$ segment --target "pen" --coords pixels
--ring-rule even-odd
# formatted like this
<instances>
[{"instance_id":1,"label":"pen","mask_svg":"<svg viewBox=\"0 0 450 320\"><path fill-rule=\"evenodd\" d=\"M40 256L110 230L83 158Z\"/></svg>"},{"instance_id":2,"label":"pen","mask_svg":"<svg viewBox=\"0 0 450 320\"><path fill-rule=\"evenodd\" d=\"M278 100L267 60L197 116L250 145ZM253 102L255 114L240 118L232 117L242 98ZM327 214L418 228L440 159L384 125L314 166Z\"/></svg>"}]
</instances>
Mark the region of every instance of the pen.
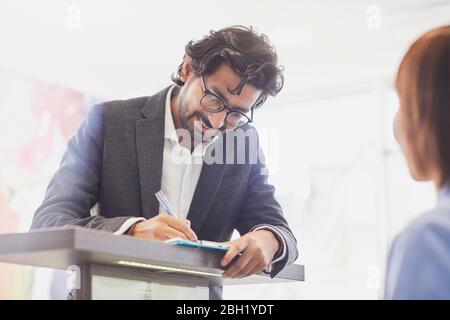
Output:
<instances>
[{"instance_id":1,"label":"pen","mask_svg":"<svg viewBox=\"0 0 450 320\"><path fill-rule=\"evenodd\" d=\"M166 212L172 216L177 219L179 218L177 214L173 209L168 199L162 190L161 190L156 193L155 194L156 197L161 205L166 211ZM202 243L202 241L198 240L197 241L193 241L193 242Z\"/></svg>"},{"instance_id":2,"label":"pen","mask_svg":"<svg viewBox=\"0 0 450 320\"><path fill-rule=\"evenodd\" d=\"M161 190L157 192L156 191L155 195L161 205L166 211L169 214L174 217L178 219L178 215L177 214L173 209L169 201L162 190Z\"/></svg>"}]
</instances>

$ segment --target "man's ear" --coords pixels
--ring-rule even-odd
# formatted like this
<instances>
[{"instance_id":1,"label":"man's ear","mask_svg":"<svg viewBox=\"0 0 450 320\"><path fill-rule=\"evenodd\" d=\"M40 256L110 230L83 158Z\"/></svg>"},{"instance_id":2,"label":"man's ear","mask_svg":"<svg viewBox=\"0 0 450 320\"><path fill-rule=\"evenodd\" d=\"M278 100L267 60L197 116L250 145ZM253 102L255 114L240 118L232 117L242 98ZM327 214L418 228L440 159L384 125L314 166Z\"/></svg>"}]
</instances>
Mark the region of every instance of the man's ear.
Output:
<instances>
[{"instance_id":1,"label":"man's ear","mask_svg":"<svg viewBox=\"0 0 450 320\"><path fill-rule=\"evenodd\" d=\"M185 55L183 63L181 68L180 79L182 81L185 83L192 73L192 69L191 58L187 55Z\"/></svg>"}]
</instances>

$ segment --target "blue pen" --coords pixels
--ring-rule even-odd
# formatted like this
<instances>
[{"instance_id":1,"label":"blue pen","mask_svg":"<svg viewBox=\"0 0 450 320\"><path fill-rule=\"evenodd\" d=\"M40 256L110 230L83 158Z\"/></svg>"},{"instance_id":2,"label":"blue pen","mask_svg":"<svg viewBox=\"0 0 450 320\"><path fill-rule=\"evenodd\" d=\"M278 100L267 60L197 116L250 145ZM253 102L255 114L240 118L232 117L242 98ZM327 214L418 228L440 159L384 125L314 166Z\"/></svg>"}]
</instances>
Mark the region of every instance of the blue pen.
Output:
<instances>
[{"instance_id":1,"label":"blue pen","mask_svg":"<svg viewBox=\"0 0 450 320\"><path fill-rule=\"evenodd\" d=\"M161 205L166 211L166 212L172 216L177 219L179 218L177 213L173 210L173 208L170 203L168 199L162 190L161 190L156 193L155 194L156 197ZM199 240L193 242L201 243L203 242Z\"/></svg>"},{"instance_id":2,"label":"blue pen","mask_svg":"<svg viewBox=\"0 0 450 320\"><path fill-rule=\"evenodd\" d=\"M155 194L156 197L161 205L166 211L169 214L175 218L179 218L177 214L173 209L169 201L162 190L161 190L156 193Z\"/></svg>"}]
</instances>

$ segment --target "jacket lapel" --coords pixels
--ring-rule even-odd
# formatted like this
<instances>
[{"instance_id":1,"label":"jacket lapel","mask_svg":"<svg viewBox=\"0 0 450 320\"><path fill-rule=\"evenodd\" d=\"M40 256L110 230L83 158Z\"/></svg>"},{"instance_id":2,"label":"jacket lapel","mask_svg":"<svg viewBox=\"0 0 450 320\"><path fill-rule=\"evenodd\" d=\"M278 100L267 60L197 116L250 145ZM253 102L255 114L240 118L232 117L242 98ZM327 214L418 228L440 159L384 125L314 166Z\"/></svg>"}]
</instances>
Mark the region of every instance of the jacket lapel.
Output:
<instances>
[{"instance_id":1,"label":"jacket lapel","mask_svg":"<svg viewBox=\"0 0 450 320\"><path fill-rule=\"evenodd\" d=\"M206 164L204 161L200 176L189 210L187 219L191 220L191 227L193 231L197 233L202 226L205 219L208 214L215 199L223 178L224 170L225 165L219 164ZM213 148L213 145L209 146Z\"/></svg>"},{"instance_id":2,"label":"jacket lapel","mask_svg":"<svg viewBox=\"0 0 450 320\"><path fill-rule=\"evenodd\" d=\"M142 213L145 218L151 218L157 215L159 211L159 204L154 194L161 189L162 170L163 164L165 107L165 103L167 94L169 87L151 97L149 97L141 112L145 119L136 120L136 141ZM187 217L191 222L191 227L195 233L199 231L209 211L216 196L222 180L224 171L224 165L216 164L209 165L204 163L202 169L200 176Z\"/></svg>"},{"instance_id":3,"label":"jacket lapel","mask_svg":"<svg viewBox=\"0 0 450 320\"><path fill-rule=\"evenodd\" d=\"M167 88L153 96L149 97L141 112L145 119L136 120L136 141L141 203L142 214L146 219L156 216L159 211L159 204L154 194L160 190L161 184L163 158L164 138L165 100L169 88Z\"/></svg>"}]
</instances>

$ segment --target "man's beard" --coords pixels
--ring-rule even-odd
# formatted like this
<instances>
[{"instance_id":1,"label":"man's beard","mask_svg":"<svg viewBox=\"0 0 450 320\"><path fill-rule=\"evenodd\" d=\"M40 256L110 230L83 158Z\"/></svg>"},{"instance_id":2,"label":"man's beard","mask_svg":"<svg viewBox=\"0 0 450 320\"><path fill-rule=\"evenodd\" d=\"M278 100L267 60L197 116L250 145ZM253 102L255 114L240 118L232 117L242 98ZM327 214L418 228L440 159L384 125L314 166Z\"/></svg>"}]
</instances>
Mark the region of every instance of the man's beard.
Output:
<instances>
[{"instance_id":1,"label":"man's beard","mask_svg":"<svg viewBox=\"0 0 450 320\"><path fill-rule=\"evenodd\" d=\"M205 142L211 140L211 135L205 134L198 129L196 125L201 125L199 117L205 125L211 128L212 126L209 120L203 113L199 112L190 113L188 112L189 108L185 102L183 95L180 94L179 101L179 116L182 128L188 131L191 138L191 142L195 145L199 142ZM213 132L217 130L212 129Z\"/></svg>"}]
</instances>

